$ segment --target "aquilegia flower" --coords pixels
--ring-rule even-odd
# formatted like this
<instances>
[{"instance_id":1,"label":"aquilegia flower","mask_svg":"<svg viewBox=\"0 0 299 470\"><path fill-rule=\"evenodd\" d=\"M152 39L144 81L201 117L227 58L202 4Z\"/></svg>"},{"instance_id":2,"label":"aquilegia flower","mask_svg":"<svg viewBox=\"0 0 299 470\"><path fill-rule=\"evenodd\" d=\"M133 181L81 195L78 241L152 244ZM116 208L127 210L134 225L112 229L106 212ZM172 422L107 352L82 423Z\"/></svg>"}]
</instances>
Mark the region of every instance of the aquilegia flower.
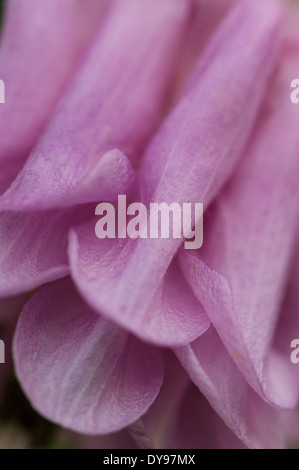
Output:
<instances>
[{"instance_id":1,"label":"aquilegia flower","mask_svg":"<svg viewBox=\"0 0 299 470\"><path fill-rule=\"evenodd\" d=\"M5 103L0 105L0 299L3 313L8 299L24 304L13 337L13 359L17 378L33 407L49 420L82 435L104 436L96 446L137 446L147 448L283 448L299 440L299 369L290 359L290 343L299 333L298 265L299 161L299 106L290 101L290 83L299 73L299 39L293 20L299 20L298 8L277 0L112 0L24 0L7 0L0 46L0 78L5 84ZM204 204L203 245L200 249L185 249L182 237L97 238L95 209L100 201L117 205L118 195L125 195L130 202L141 202L146 211L154 204ZM78 446L94 445L86 438L78 437ZM0 393L5 379L0 371Z\"/></svg>"}]
</instances>

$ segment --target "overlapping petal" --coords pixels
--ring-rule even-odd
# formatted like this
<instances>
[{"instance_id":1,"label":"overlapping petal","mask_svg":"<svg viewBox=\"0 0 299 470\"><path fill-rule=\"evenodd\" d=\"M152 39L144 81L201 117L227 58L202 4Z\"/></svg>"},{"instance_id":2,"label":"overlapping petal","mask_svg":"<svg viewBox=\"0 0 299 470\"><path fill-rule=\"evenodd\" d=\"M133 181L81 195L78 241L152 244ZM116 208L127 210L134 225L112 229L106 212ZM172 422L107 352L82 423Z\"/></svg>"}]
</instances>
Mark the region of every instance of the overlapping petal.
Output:
<instances>
[{"instance_id":1,"label":"overlapping petal","mask_svg":"<svg viewBox=\"0 0 299 470\"><path fill-rule=\"evenodd\" d=\"M37 0L28 0L29 10L11 0L0 52L0 77L10 84L7 103L0 110L0 164L4 166L0 179L0 192L6 190L30 153L29 159L8 191L0 199L0 332L10 351L13 328L18 310L32 294L18 295L50 282L31 298L18 320L13 350L17 376L32 406L45 417L70 430L88 435L82 446L130 445L146 448L285 448L299 437L298 401L299 395L298 365L292 364L290 343L299 330L298 263L298 233L299 107L290 102L290 81L296 76L299 41L291 16L299 10L288 8L289 16L281 26L280 0L222 0L85 0L45 0L42 11ZM183 248L183 238L97 239L95 232L95 204L103 200L115 203L119 194L126 194L128 202L142 201L148 210L147 227L151 225L150 203L205 203L204 247L192 252ZM23 71L29 92L38 91L26 114L29 99L17 74L25 69L25 60L33 65L33 74ZM0 373L0 397L11 368L11 357ZM139 157L160 122L161 126L148 146L139 165ZM186 79L200 51L201 56L186 86ZM57 34L48 26L56 14ZM102 26L98 25L108 4L110 9ZM279 57L279 31L285 35ZM176 58L180 56L180 71L176 70ZM51 70L57 70L57 77L51 81ZM46 77L39 89L40 74ZM46 34L44 44L37 39Z\"/></svg>"},{"instance_id":2,"label":"overlapping petal","mask_svg":"<svg viewBox=\"0 0 299 470\"><path fill-rule=\"evenodd\" d=\"M68 231L73 225L86 219L90 213L90 207L78 207L66 211L56 210L32 213L28 212L12 213L8 212L0 214L0 298L19 294L33 289L43 284L66 276L69 272L67 252Z\"/></svg>"},{"instance_id":3,"label":"overlapping petal","mask_svg":"<svg viewBox=\"0 0 299 470\"><path fill-rule=\"evenodd\" d=\"M177 418L175 433L172 442L172 448L177 449L235 449L245 449L246 447L226 425L209 404L204 397L195 387L191 385L184 395Z\"/></svg>"},{"instance_id":4,"label":"overlapping petal","mask_svg":"<svg viewBox=\"0 0 299 470\"><path fill-rule=\"evenodd\" d=\"M69 266L67 253L68 237L69 230L92 216L94 208L88 205L80 205L72 208L30 212L4 212L0 214L0 297L15 295L31 290L45 283L59 279L69 274ZM81 193L87 197L92 194L98 194L108 200L114 200L119 192L124 192L129 189L135 180L135 174L127 156L116 150L106 153L97 165L94 171L80 188Z\"/></svg>"},{"instance_id":5,"label":"overlapping petal","mask_svg":"<svg viewBox=\"0 0 299 470\"><path fill-rule=\"evenodd\" d=\"M123 276L124 266L132 252L132 245L128 240L120 239L112 239L98 240L94 233L94 223L92 219L75 230L71 230L69 254L70 255L72 275L81 293L89 304L99 312L100 308L107 316L116 320L124 327L136 332L139 337L151 342L169 346L184 343L195 338L206 330L210 323L201 306L193 294L176 263L172 264L155 295L150 297L155 280L144 269L137 270L130 279L132 283L124 290L122 285L127 283L127 278ZM135 281L144 279L144 289L136 291ZM138 306L134 306L138 294L139 300ZM118 284L116 289L116 280Z\"/></svg>"},{"instance_id":6,"label":"overlapping petal","mask_svg":"<svg viewBox=\"0 0 299 470\"><path fill-rule=\"evenodd\" d=\"M273 67L277 50L277 30L280 18L280 10L275 1L270 0L261 4L245 0L237 4L220 28L209 47L209 56L213 50L213 60L206 63L205 55L199 78L165 122L149 146L142 161L139 176L141 199L148 207L151 202L166 203L203 202L207 207L233 169L252 128L271 71ZM161 293L171 277L165 275L170 264L179 247L182 240L173 238L152 240L148 238L131 240L126 244L119 240L109 242L109 256L95 236L91 223L89 228L73 230L70 240L70 258L72 274L83 296L97 310L146 340L165 345L178 345L190 341L205 331L207 324L201 305L197 305L197 310L171 306L167 312L161 306ZM171 287L183 299L190 295L181 280Z\"/></svg>"},{"instance_id":7,"label":"overlapping petal","mask_svg":"<svg viewBox=\"0 0 299 470\"><path fill-rule=\"evenodd\" d=\"M299 309L299 292L298 288L299 282L299 240L297 236L297 241L293 253L290 274L278 323L273 344L274 347L282 357L288 357L293 350L291 347L292 340L299 339L299 317L298 313ZM299 382L299 375L298 364L291 364L292 371L298 382ZM298 384L296 389L298 389Z\"/></svg>"},{"instance_id":8,"label":"overlapping petal","mask_svg":"<svg viewBox=\"0 0 299 470\"><path fill-rule=\"evenodd\" d=\"M151 439L154 447L163 449L189 449L232 448L236 449L246 447L225 424L198 390L193 386L186 372L175 357L168 353L165 359L165 378L159 395L140 423L136 440L141 445ZM143 423L143 434L141 429ZM205 338L206 334L201 337Z\"/></svg>"},{"instance_id":9,"label":"overlapping petal","mask_svg":"<svg viewBox=\"0 0 299 470\"><path fill-rule=\"evenodd\" d=\"M118 430L132 423L145 413L155 398L161 386L163 377L162 351L143 344L123 330L91 311L79 297L69 278L44 288L27 304L19 320L14 340L14 354L17 374L25 392L35 408L46 417L68 428L87 434L104 434Z\"/></svg>"},{"instance_id":10,"label":"overlapping petal","mask_svg":"<svg viewBox=\"0 0 299 470\"><path fill-rule=\"evenodd\" d=\"M170 105L180 98L183 89L197 61L199 56L206 47L213 34L232 6L235 2L235 0L223 0L220 2L217 0L194 0L194 9L186 43L181 56L179 69L176 75L176 81L173 95L173 99ZM197 78L193 76L193 81Z\"/></svg>"},{"instance_id":11,"label":"overlapping petal","mask_svg":"<svg viewBox=\"0 0 299 470\"><path fill-rule=\"evenodd\" d=\"M234 363L214 328L212 327L205 334L189 345L177 349L176 354L194 382L205 396L213 408L236 435L248 448L284 448L291 443L294 436L299 434L299 420L296 412L278 410L263 401L250 387L243 376ZM286 396L293 394L294 390L286 390ZM294 386L298 390L298 384Z\"/></svg>"},{"instance_id":12,"label":"overlapping petal","mask_svg":"<svg viewBox=\"0 0 299 470\"><path fill-rule=\"evenodd\" d=\"M112 5L112 10L104 25L95 38L94 43L69 87L41 141L30 157L25 167L2 200L1 207L8 210L41 209L90 202L90 193L84 197L79 185L87 186L90 177L105 152L118 148L125 152L132 160L136 159L154 130L161 112L161 104L175 66L177 52L189 21L192 2L167 0L161 2L157 0L118 0ZM96 192L93 200L98 200Z\"/></svg>"},{"instance_id":13,"label":"overlapping petal","mask_svg":"<svg viewBox=\"0 0 299 470\"><path fill-rule=\"evenodd\" d=\"M76 0L29 0L25 2L17 0L9 0L0 45L0 77L5 83L6 103L0 107L0 163L1 167L0 180L0 193L4 191L14 179L36 142L69 78L103 14L104 7L108 4L106 0L87 0L83 2Z\"/></svg>"},{"instance_id":14,"label":"overlapping petal","mask_svg":"<svg viewBox=\"0 0 299 470\"><path fill-rule=\"evenodd\" d=\"M204 247L195 253L180 252L180 264L189 283L215 327L235 362L253 388L268 402L284 408L294 408L298 399L298 384L294 376L289 357L280 354L271 347L278 320L297 229L299 202L297 195L297 177L299 169L299 139L298 130L299 108L290 103L289 84L295 69L298 50L285 44L279 71L261 114L256 131L244 158L232 180L206 217Z\"/></svg>"}]
</instances>

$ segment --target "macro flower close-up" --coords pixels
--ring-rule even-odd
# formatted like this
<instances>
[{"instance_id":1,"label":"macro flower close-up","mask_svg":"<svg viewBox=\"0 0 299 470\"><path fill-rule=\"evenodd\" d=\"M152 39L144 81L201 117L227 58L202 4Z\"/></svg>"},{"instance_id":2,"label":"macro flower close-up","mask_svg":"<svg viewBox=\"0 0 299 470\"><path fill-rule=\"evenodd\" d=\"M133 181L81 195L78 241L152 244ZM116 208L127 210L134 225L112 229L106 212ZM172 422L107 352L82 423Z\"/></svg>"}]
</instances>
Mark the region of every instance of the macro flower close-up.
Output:
<instances>
[{"instance_id":1,"label":"macro flower close-up","mask_svg":"<svg viewBox=\"0 0 299 470\"><path fill-rule=\"evenodd\" d=\"M58 449L288 449L299 447L299 2L295 0L1 0L0 47L0 449Z\"/></svg>"}]
</instances>

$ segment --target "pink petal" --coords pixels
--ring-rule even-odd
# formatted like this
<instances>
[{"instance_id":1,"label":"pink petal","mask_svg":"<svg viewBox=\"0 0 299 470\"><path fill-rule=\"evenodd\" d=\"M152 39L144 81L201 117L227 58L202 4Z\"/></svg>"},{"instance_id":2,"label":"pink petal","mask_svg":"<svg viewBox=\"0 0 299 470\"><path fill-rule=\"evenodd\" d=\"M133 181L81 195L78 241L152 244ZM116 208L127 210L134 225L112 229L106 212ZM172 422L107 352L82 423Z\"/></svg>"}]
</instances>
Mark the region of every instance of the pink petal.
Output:
<instances>
[{"instance_id":1,"label":"pink petal","mask_svg":"<svg viewBox=\"0 0 299 470\"><path fill-rule=\"evenodd\" d=\"M124 265L132 251L132 243L124 239L110 239L98 240L95 235L94 228L94 221L92 220L70 231L70 246L69 250L71 265L72 275L80 291L89 305L99 312L116 321L123 326L127 327L141 338L151 342L165 346L171 346L185 343L195 338L209 327L209 322L201 306L196 300L177 265L173 263L154 297L151 297L153 285L155 288L155 281L146 270L146 265L141 269L130 274L130 286L125 282L127 277L123 277ZM145 289L140 290L139 281L148 275ZM134 309L134 306L138 300L138 307Z\"/></svg>"},{"instance_id":2,"label":"pink petal","mask_svg":"<svg viewBox=\"0 0 299 470\"><path fill-rule=\"evenodd\" d=\"M226 423L235 433L239 438L243 440L248 447L252 447L252 443L249 434L247 423L248 392L249 388L247 383L234 364L224 347L213 327L210 327L206 333L189 345L176 349L176 354L194 382L206 397L210 404Z\"/></svg>"},{"instance_id":3,"label":"pink petal","mask_svg":"<svg viewBox=\"0 0 299 470\"><path fill-rule=\"evenodd\" d=\"M49 208L90 201L90 195L84 196L80 190L80 184L87 185L86 181L105 152L118 148L125 152L132 160L136 159L155 128L161 109L161 104L174 68L176 55L187 26L193 2L166 0L129 0L125 1L117 0L103 28L96 37L94 43L69 87L41 141L30 157L24 169L2 201L1 208L17 210ZM95 192L94 201L98 197Z\"/></svg>"},{"instance_id":4,"label":"pink petal","mask_svg":"<svg viewBox=\"0 0 299 470\"><path fill-rule=\"evenodd\" d=\"M298 25L299 17L299 6L297 2L285 2L284 34L287 36L295 37L299 39Z\"/></svg>"},{"instance_id":5,"label":"pink petal","mask_svg":"<svg viewBox=\"0 0 299 470\"><path fill-rule=\"evenodd\" d=\"M165 362L165 378L160 392L157 398L142 420L147 439L152 439L155 448L164 449L182 449L231 448L244 448L243 444L232 432L219 417L211 407L200 392L192 385L188 376L175 357L168 353Z\"/></svg>"},{"instance_id":6,"label":"pink petal","mask_svg":"<svg viewBox=\"0 0 299 470\"><path fill-rule=\"evenodd\" d=\"M162 387L155 401L146 413L138 423L139 427L143 426L143 436L136 434L135 430L131 425L130 432L132 436L141 448L143 443L151 441L153 447L158 449L163 448L170 448L174 432L174 426L178 412L181 406L184 395L191 383L188 375L171 350L165 350L164 365L164 378Z\"/></svg>"},{"instance_id":7,"label":"pink petal","mask_svg":"<svg viewBox=\"0 0 299 470\"><path fill-rule=\"evenodd\" d=\"M4 363L0 362L0 392L1 414L2 416L2 410L5 405L5 395L7 395L7 385L12 378L13 370L13 363L11 351L12 349L12 341L18 315L20 314L24 305L28 299L24 296L20 296L18 297L2 299L0 301L0 338L4 343ZM0 442L3 435L3 431L2 426L3 422L1 419L1 425ZM1 362L2 360L2 354L1 356Z\"/></svg>"},{"instance_id":8,"label":"pink petal","mask_svg":"<svg viewBox=\"0 0 299 470\"><path fill-rule=\"evenodd\" d=\"M141 186L145 201L182 202L192 201L203 202L208 205L231 173L247 141L255 121L270 76L277 58L278 36L278 29L280 25L280 9L276 0L267 0L262 3L245 0L237 3L218 29L198 63L192 78L187 93L153 139L146 152L142 162L141 175Z\"/></svg>"},{"instance_id":9,"label":"pink petal","mask_svg":"<svg viewBox=\"0 0 299 470\"><path fill-rule=\"evenodd\" d=\"M197 0L194 2L195 6L192 18L192 23L190 26L188 34L187 42L182 55L180 69L177 74L177 80L176 87L174 91L174 98L177 98L180 94L184 85L196 63L199 56L207 45L210 40L212 35L236 0L223 0L220 2L217 0ZM193 75L193 80L195 80L194 73Z\"/></svg>"},{"instance_id":10,"label":"pink petal","mask_svg":"<svg viewBox=\"0 0 299 470\"><path fill-rule=\"evenodd\" d=\"M190 386L182 400L180 412L177 417L176 427L172 442L172 448L177 449L246 449L245 445L240 441L218 416L200 392L194 387Z\"/></svg>"},{"instance_id":11,"label":"pink petal","mask_svg":"<svg viewBox=\"0 0 299 470\"><path fill-rule=\"evenodd\" d=\"M213 40L213 60L205 66L200 78L182 100L161 128L147 150L140 171L140 186L143 200L147 205L151 202L179 203L188 202L202 202L207 206L230 174L249 135L272 67L277 44L277 28L280 15L275 1L268 0L262 4L246 0L239 3L226 20ZM172 274L164 280L167 270L181 243L182 239L138 239L124 243L117 241L102 244L94 236L94 228L91 224L83 229L75 230L70 239L70 258L72 274L82 295L93 308L148 341L171 346L187 343L204 332L208 325L201 305L195 303L186 289L176 267L176 279L172 286L176 286L177 292L175 299L178 305L170 300L167 308L161 306L161 293L166 287L171 293L174 288L169 284ZM109 256L104 252L109 245ZM190 297L188 308L183 304L189 302L186 297ZM217 84L216 90L211 84Z\"/></svg>"},{"instance_id":12,"label":"pink petal","mask_svg":"<svg viewBox=\"0 0 299 470\"><path fill-rule=\"evenodd\" d=\"M290 347L292 341L299 338L299 317L298 313L299 309L299 292L298 288L299 284L299 239L297 235L297 242L293 254L293 259L288 284L285 295L278 324L276 330L274 341L274 346L283 357L289 357L294 349ZM298 364L291 364L293 374L297 379L297 385L296 389L298 390L299 386L299 371Z\"/></svg>"},{"instance_id":13,"label":"pink petal","mask_svg":"<svg viewBox=\"0 0 299 470\"><path fill-rule=\"evenodd\" d=\"M20 318L14 340L14 352L17 375L25 392L33 405L42 415L63 426L87 434L104 434L118 430L132 423L147 411L159 391L163 378L161 352L143 344L122 330L91 311L80 299L69 279L65 279L43 289L27 304Z\"/></svg>"},{"instance_id":14,"label":"pink petal","mask_svg":"<svg viewBox=\"0 0 299 470\"><path fill-rule=\"evenodd\" d=\"M85 219L88 214L87 208L64 211L47 211L43 213L0 213L0 298L19 294L33 289L44 283L53 281L66 276L69 272L67 253L67 242L68 232L71 226Z\"/></svg>"},{"instance_id":15,"label":"pink petal","mask_svg":"<svg viewBox=\"0 0 299 470\"><path fill-rule=\"evenodd\" d=\"M299 150L299 137L298 130L299 108L291 103L289 92L290 77L294 72L299 51L284 49L285 62L281 66L279 74L261 114L256 132L237 172L206 218L204 247L195 253L180 251L180 264L194 293L202 304L235 362L253 388L266 400L284 408L294 408L298 398L298 390L289 358L270 349L278 318L297 227L299 204L298 192Z\"/></svg>"},{"instance_id":16,"label":"pink petal","mask_svg":"<svg viewBox=\"0 0 299 470\"><path fill-rule=\"evenodd\" d=\"M296 431L299 436L299 421L297 412L289 412L278 410L265 403L249 386L229 355L215 330L212 326L207 332L191 344L177 349L176 353L193 381L205 396L211 405L228 426L245 445L251 448L285 448L293 437Z\"/></svg>"},{"instance_id":17,"label":"pink petal","mask_svg":"<svg viewBox=\"0 0 299 470\"><path fill-rule=\"evenodd\" d=\"M87 0L83 2L75 0L29 0L25 2L17 0L9 0L0 49L0 76L6 86L6 104L0 106L0 127L1 131L0 148L0 162L1 166L0 185L0 193L6 189L18 173L46 123L68 79L101 17L107 0Z\"/></svg>"},{"instance_id":18,"label":"pink petal","mask_svg":"<svg viewBox=\"0 0 299 470\"><path fill-rule=\"evenodd\" d=\"M82 205L75 208L51 210L40 212L5 212L0 214L0 297L19 294L35 288L44 283L56 280L69 274L67 251L68 233L71 227L91 217L95 209L87 205ZM125 192L132 184L135 179L135 174L130 163L124 154L116 150L106 153L97 165L93 173L85 180L85 186L81 186L80 190L87 196L93 192L107 200L114 200L119 192Z\"/></svg>"}]
</instances>

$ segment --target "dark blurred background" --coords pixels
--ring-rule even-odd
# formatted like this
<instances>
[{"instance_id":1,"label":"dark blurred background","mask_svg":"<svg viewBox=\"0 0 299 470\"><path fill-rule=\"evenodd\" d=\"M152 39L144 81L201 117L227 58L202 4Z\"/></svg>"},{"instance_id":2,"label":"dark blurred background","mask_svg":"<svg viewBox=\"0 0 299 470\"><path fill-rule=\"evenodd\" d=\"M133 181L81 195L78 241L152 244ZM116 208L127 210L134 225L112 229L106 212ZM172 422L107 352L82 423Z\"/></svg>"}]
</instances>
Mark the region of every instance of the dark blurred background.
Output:
<instances>
[{"instance_id":1,"label":"dark blurred background","mask_svg":"<svg viewBox=\"0 0 299 470\"><path fill-rule=\"evenodd\" d=\"M1 28L1 24L3 9L4 6L5 0L0 0L0 26Z\"/></svg>"}]
</instances>

